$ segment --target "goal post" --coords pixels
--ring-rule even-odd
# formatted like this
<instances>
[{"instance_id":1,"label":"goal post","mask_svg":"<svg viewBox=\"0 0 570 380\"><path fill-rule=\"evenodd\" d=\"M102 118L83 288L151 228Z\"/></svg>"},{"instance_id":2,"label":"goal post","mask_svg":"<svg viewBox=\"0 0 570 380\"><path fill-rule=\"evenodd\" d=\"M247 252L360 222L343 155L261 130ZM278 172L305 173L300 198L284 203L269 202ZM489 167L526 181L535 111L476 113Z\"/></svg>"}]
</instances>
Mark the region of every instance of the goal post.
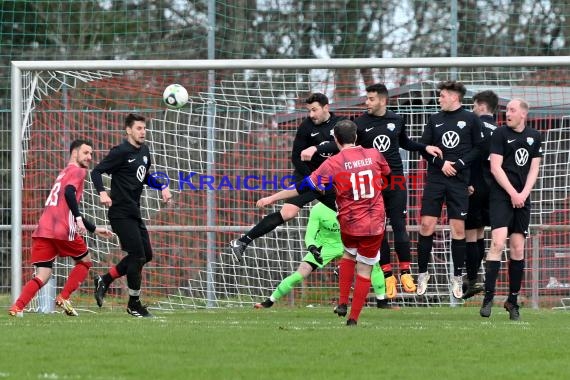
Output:
<instances>
[{"instance_id":1,"label":"goal post","mask_svg":"<svg viewBox=\"0 0 570 380\"><path fill-rule=\"evenodd\" d=\"M147 140L154 157L153 171L167 174L177 200L177 209L164 209L155 190L145 190L141 204L157 256L145 271L143 289L151 294L158 307L171 308L249 305L269 295L278 282L294 270L304 252L303 239L308 207L303 208L300 216L257 241L246 251L246 266L234 266L226 244L262 218L253 201L275 190L292 169L288 158L297 123L306 115L301 102L311 91L329 94L333 111L352 117L363 111L364 86L357 70L372 69L377 80L390 88L390 108L406 118L411 138L418 139L429 115L438 111L435 88L438 81L455 78L467 86L466 106L475 92L491 88L499 93L504 106L509 97L524 96L531 102L532 125L543 132L546 153L533 201L533 226L540 226L540 238L531 240L549 252L548 258L534 257L537 247L528 247L534 273L526 278L525 294L538 305L540 296L564 293L564 287L547 289L543 279L553 277L560 284L570 284L570 273L558 267L570 259L570 232L558 227L550 232L548 225L568 224L570 137L570 88L564 85L570 78L570 57L494 57L359 59L239 60L12 61L12 300L18 297L24 276L31 270L25 260L30 244L30 229L39 217L46 189L63 165L70 137L86 136L95 142L95 163L122 138L121 116L134 110L147 116ZM397 303L420 306L451 303L446 281L449 274L449 230L442 226L434 243L434 257L429 271L436 271L429 298L416 297L399 292ZM332 268L325 268L307 282L309 289L299 288L301 302L325 304L336 294ZM418 155L402 152L407 174L421 178L410 191L408 225L415 240L424 167ZM122 254L117 243L87 238L96 263L95 270L103 271ZM168 110L161 104L162 89L174 81L186 86L191 96L188 105L179 110ZM101 226L107 224L105 210L100 206L92 185L87 179L81 209ZM267 179L253 183L263 185L248 189L243 179L253 174ZM62 275L57 287L69 270L69 263L62 260L55 268ZM504 292L505 270L499 280ZM353 73L348 76L336 76L342 70ZM120 282L114 294L121 295ZM82 291L90 294L88 283ZM338 78L353 77L350 82ZM398 264L394 253L391 262Z\"/></svg>"}]
</instances>

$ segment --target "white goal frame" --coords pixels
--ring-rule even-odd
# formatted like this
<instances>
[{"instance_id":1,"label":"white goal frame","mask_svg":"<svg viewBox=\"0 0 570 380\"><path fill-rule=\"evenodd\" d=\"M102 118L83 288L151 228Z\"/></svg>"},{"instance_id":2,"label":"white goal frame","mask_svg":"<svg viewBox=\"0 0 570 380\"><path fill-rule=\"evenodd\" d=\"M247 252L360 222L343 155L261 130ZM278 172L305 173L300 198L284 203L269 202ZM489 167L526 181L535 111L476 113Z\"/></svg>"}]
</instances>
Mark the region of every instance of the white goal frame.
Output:
<instances>
[{"instance_id":1,"label":"white goal frame","mask_svg":"<svg viewBox=\"0 0 570 380\"><path fill-rule=\"evenodd\" d=\"M25 108L23 91L23 71L133 70L202 70L233 69L331 69L396 68L447 68L451 70L461 67L475 67L479 68L505 66L515 67L534 66L565 66L570 68L570 56L515 56L511 57L453 57L337 59L257 60L134 60L112 61L108 60L92 61L11 61L11 114L12 134L11 145L12 149L11 160L11 213L12 217L11 228L11 297L14 302L20 294L22 283L22 196L23 112ZM196 226L197 231L220 231L220 226ZM224 229L231 230L232 226Z\"/></svg>"}]
</instances>

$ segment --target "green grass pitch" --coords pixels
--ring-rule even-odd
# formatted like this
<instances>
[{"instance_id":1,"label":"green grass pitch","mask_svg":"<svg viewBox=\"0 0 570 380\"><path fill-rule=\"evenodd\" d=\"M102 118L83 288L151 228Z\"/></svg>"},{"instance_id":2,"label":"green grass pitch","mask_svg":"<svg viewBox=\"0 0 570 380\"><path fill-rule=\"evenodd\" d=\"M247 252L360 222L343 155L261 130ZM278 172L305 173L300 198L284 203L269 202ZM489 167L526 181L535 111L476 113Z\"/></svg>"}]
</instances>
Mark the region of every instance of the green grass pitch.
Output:
<instances>
[{"instance_id":1,"label":"green grass pitch","mask_svg":"<svg viewBox=\"0 0 570 380\"><path fill-rule=\"evenodd\" d=\"M401 310L384 310L365 308L358 326L354 328L345 326L345 320L334 315L331 307L297 308L275 307L269 310L237 309L154 311L155 319L135 319L122 310L104 308L96 313L83 311L77 319L60 314L46 315L28 313L22 318L0 316L0 379L315 379L484 379L570 379L570 314L564 311L521 309L522 322L510 322L504 309L495 305L491 319L482 319L475 307L406 308Z\"/></svg>"}]
</instances>

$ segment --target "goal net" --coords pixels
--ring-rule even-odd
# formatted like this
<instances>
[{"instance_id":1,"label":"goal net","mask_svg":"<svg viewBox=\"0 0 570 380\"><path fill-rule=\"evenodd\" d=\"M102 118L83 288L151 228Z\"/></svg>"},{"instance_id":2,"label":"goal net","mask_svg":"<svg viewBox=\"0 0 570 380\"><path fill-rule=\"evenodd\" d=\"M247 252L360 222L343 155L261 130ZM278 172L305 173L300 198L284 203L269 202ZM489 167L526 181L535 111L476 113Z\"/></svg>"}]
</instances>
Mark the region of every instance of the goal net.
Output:
<instances>
[{"instance_id":1,"label":"goal net","mask_svg":"<svg viewBox=\"0 0 570 380\"><path fill-rule=\"evenodd\" d=\"M93 140L95 163L124 138L123 121L126 114L134 111L147 117L147 143L153 153L154 165L151 171L168 177L176 205L166 208L160 203L160 193L150 188L144 190L141 206L152 239L154 258L143 271L143 297L158 308L250 306L268 296L281 280L296 269L305 252L304 231L310 206L306 206L298 217L252 243L245 252L245 265L235 265L227 244L255 225L267 213L279 210L280 204L264 212L255 208L255 201L283 187L292 171L290 153L297 125L307 116L303 101L311 92L322 92L329 96L333 112L354 118L364 111L365 85L358 73L359 64L341 69L323 66L309 69L268 67L211 70L168 67L168 63L155 70L131 69L127 61L124 68L77 70L23 70L21 78L22 216L22 280L30 279L33 269L29 263L32 230L55 178L68 160L68 144L77 137ZM559 225L568 225L570 130L568 67L547 65L518 67L493 65L474 61L472 67L372 67L374 81L385 83L390 90L389 108L406 117L410 138L418 139L430 115L438 111L436 87L440 80L456 79L465 83L468 91L463 104L469 108L472 95L482 90L494 90L500 97L499 123L503 122L506 103L515 96L527 99L531 106L529 124L542 132L545 152L540 176L533 194L532 230L527 246L527 267L522 294L536 305L556 305L570 292L569 233ZM395 302L404 306L432 306L453 304L448 286L451 266L450 237L445 209L436 236L429 272L434 273L425 297L406 293L399 287ZM337 284L332 265L315 273L280 303L287 305L328 305L336 301ZM408 222L412 245L412 273L417 274L415 246L426 163L417 154L402 151L407 175L420 178L409 187ZM90 237L86 240L96 262L91 274L104 272L124 255L117 242ZM80 209L99 225L107 225L106 213L88 179ZM180 110L168 110L162 102L162 90L170 83L181 83L190 93L190 102ZM107 306L123 305L126 294L126 280L120 279L110 289ZM73 298L82 307L93 307L91 280ZM57 259L55 285L61 288L73 262ZM499 293L506 293L507 276L505 263L498 282ZM392 252L392 262L397 272L398 265L396 254ZM491 233L486 232L487 245Z\"/></svg>"}]
</instances>

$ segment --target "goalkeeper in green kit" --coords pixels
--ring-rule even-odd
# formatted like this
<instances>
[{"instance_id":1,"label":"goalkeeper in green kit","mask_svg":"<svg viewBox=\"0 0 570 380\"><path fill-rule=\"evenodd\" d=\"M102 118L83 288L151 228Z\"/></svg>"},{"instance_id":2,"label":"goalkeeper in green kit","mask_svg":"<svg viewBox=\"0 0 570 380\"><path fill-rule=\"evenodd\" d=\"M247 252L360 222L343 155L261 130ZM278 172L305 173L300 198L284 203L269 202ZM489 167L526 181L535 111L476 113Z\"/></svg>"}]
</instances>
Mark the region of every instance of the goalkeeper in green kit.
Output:
<instances>
[{"instance_id":1,"label":"goalkeeper in green kit","mask_svg":"<svg viewBox=\"0 0 570 380\"><path fill-rule=\"evenodd\" d=\"M305 256L296 271L281 281L270 297L261 303L257 303L253 306L258 309L265 308L270 308L278 300L289 293L299 283L306 278L316 269L322 268L332 261L342 257L344 248L341 240L340 229L336 214L336 212L326 206L322 203L317 203L311 210L305 233L305 242L309 252ZM390 308L385 297L385 288L384 277L377 263L373 268L371 276L372 285L377 296L377 306L381 308Z\"/></svg>"}]
</instances>

